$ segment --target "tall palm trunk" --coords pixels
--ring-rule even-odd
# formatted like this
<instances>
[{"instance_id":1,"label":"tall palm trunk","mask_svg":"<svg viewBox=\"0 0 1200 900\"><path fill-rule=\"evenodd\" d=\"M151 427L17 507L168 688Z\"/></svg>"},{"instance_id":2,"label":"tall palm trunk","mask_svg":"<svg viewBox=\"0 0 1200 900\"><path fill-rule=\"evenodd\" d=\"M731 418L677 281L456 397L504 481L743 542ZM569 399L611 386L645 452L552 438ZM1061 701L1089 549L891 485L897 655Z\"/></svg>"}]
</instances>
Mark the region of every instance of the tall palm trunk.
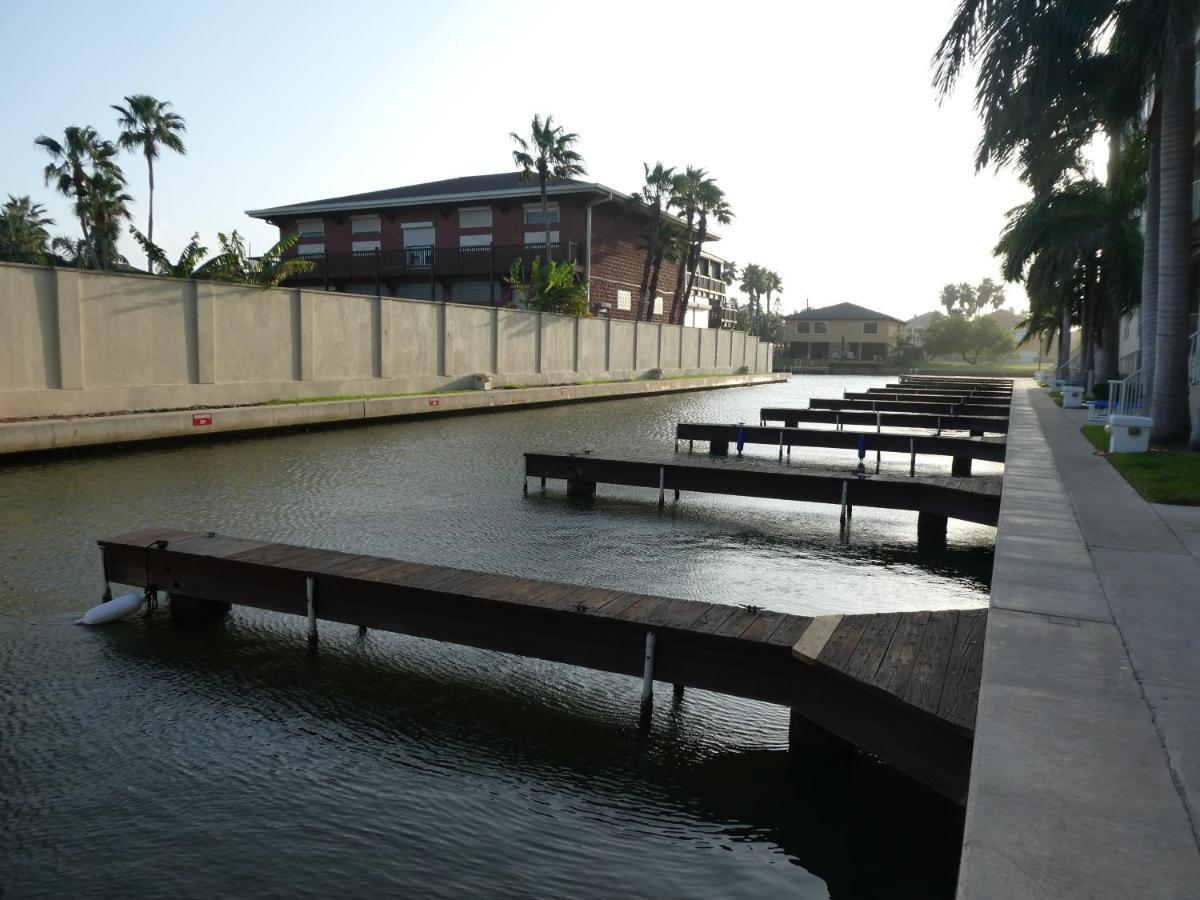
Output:
<instances>
[{"instance_id":1,"label":"tall palm trunk","mask_svg":"<svg viewBox=\"0 0 1200 900\"><path fill-rule=\"evenodd\" d=\"M1079 365L1082 376L1086 379L1086 372L1094 368L1094 352L1096 333L1096 318L1098 303L1097 289L1098 259L1094 251L1089 253L1085 266L1085 282L1083 304L1081 314L1081 335Z\"/></svg>"},{"instance_id":2,"label":"tall palm trunk","mask_svg":"<svg viewBox=\"0 0 1200 900\"><path fill-rule=\"evenodd\" d=\"M540 198L544 229L544 239L545 261L548 267L551 261L551 249L550 226L548 218L547 174L539 169Z\"/></svg>"},{"instance_id":3,"label":"tall palm trunk","mask_svg":"<svg viewBox=\"0 0 1200 900\"><path fill-rule=\"evenodd\" d=\"M694 253L689 261L688 279L684 291L682 301L682 307L684 311L681 316L685 315L689 304L694 285L702 248L707 238L707 212L701 212L699 219Z\"/></svg>"},{"instance_id":4,"label":"tall palm trunk","mask_svg":"<svg viewBox=\"0 0 1200 900\"><path fill-rule=\"evenodd\" d=\"M1154 422L1152 434L1156 441L1174 441L1186 438L1190 431L1187 374L1189 295L1188 290L1194 126L1193 111L1194 48L1189 27L1186 44L1179 52L1167 54L1162 82L1162 102L1160 166L1158 288L1155 375L1151 411Z\"/></svg>"},{"instance_id":5,"label":"tall palm trunk","mask_svg":"<svg viewBox=\"0 0 1200 900\"><path fill-rule=\"evenodd\" d=\"M648 291L645 320L648 322L652 321L654 312L654 304L653 299L656 294L662 266L665 254L664 248L660 245L655 252Z\"/></svg>"},{"instance_id":6,"label":"tall palm trunk","mask_svg":"<svg viewBox=\"0 0 1200 900\"><path fill-rule=\"evenodd\" d=\"M1151 390L1154 383L1156 348L1157 320L1159 204L1160 190L1160 103L1157 97L1148 125L1149 151L1147 175L1147 194L1144 207L1143 220L1144 244L1140 320L1140 358L1141 384L1144 390Z\"/></svg>"},{"instance_id":7,"label":"tall palm trunk","mask_svg":"<svg viewBox=\"0 0 1200 900\"><path fill-rule=\"evenodd\" d=\"M647 299L647 292L658 243L661 238L660 229L661 207L655 206L653 214L647 244L644 266L640 286L638 307L635 318L640 320L643 316Z\"/></svg>"},{"instance_id":8,"label":"tall palm trunk","mask_svg":"<svg viewBox=\"0 0 1200 900\"><path fill-rule=\"evenodd\" d=\"M77 164L73 169L72 178L77 204L77 216L79 220L82 234L85 243L90 243L90 231L87 216L83 208L86 192L83 168Z\"/></svg>"},{"instance_id":9,"label":"tall palm trunk","mask_svg":"<svg viewBox=\"0 0 1200 900\"><path fill-rule=\"evenodd\" d=\"M687 248L684 254L684 258L679 261L677 268L674 293L672 299L670 314L668 321L675 322L676 313L682 300L687 266L692 254L692 242L694 231L694 212L689 210L682 242L683 246Z\"/></svg>"},{"instance_id":10,"label":"tall palm trunk","mask_svg":"<svg viewBox=\"0 0 1200 900\"><path fill-rule=\"evenodd\" d=\"M149 185L147 242L153 246L153 232L154 218L153 214L154 188L153 158L147 149L146 157L148 166ZM147 254L148 263L148 272L153 273L153 260L149 253Z\"/></svg>"},{"instance_id":11,"label":"tall palm trunk","mask_svg":"<svg viewBox=\"0 0 1200 900\"><path fill-rule=\"evenodd\" d=\"M1071 340L1070 336L1071 326L1071 309L1069 301L1064 299L1060 329L1058 359L1058 379L1064 379L1069 377L1068 368L1070 357Z\"/></svg>"}]
</instances>

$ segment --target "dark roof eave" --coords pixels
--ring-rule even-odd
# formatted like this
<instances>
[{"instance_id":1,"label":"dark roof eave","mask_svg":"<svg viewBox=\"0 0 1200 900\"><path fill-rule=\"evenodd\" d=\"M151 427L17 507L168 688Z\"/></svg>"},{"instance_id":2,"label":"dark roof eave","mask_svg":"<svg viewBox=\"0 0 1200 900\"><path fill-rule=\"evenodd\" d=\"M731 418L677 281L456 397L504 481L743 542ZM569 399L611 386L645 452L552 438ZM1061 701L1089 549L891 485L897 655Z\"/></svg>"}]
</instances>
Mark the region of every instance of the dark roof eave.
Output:
<instances>
[{"instance_id":1,"label":"dark roof eave","mask_svg":"<svg viewBox=\"0 0 1200 900\"><path fill-rule=\"evenodd\" d=\"M299 215L332 212L351 212L357 210L369 210L468 202L476 200L499 200L510 198L541 196L538 185L531 185L527 188L436 194L407 198L382 198L371 200L341 200L321 201L244 211L248 216L265 220ZM632 199L630 195L597 183L582 183L554 185L547 187L547 196L558 196L582 193L626 201ZM720 241L721 236L710 230L706 236L708 241ZM668 217L682 225L684 221L670 214Z\"/></svg>"}]
</instances>

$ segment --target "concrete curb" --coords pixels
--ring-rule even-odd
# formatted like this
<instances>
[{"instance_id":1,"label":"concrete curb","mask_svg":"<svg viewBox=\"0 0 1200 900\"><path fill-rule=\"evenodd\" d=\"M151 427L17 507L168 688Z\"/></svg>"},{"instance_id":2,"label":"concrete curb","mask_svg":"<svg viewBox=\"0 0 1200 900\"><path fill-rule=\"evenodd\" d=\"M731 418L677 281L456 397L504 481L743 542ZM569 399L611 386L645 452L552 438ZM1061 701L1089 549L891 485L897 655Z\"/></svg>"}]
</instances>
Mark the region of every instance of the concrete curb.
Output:
<instances>
[{"instance_id":1,"label":"concrete curb","mask_svg":"<svg viewBox=\"0 0 1200 900\"><path fill-rule=\"evenodd\" d=\"M580 385L576 384L544 387L272 405L220 408L209 411L183 410L0 423L0 456L159 440L199 438L214 435L406 418L459 414L690 391L765 384L788 380L787 374L758 374Z\"/></svg>"}]
</instances>

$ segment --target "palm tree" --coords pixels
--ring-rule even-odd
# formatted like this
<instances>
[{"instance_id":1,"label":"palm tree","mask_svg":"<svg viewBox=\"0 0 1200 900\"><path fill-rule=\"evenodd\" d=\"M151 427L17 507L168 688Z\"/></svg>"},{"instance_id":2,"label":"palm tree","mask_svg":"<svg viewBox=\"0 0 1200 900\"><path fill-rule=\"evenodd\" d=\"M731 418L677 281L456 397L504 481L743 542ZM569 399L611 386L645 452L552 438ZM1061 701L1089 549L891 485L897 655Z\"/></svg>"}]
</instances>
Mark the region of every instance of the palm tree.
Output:
<instances>
[{"instance_id":1,"label":"palm tree","mask_svg":"<svg viewBox=\"0 0 1200 900\"><path fill-rule=\"evenodd\" d=\"M708 179L701 185L697 195L698 226L688 266L688 281L678 308L678 320L681 321L689 304L703 248L709 237L708 226L710 219L722 225L728 225L735 216L726 200L724 193L713 179Z\"/></svg>"},{"instance_id":2,"label":"palm tree","mask_svg":"<svg viewBox=\"0 0 1200 900\"><path fill-rule=\"evenodd\" d=\"M284 237L258 258L250 256L243 237L235 230L229 235L218 233L221 252L214 256L194 271L193 277L252 285L265 289L277 287L289 277L310 271L313 267L313 262L297 257L285 257L285 253L299 241L300 235L296 232Z\"/></svg>"},{"instance_id":3,"label":"palm tree","mask_svg":"<svg viewBox=\"0 0 1200 900\"><path fill-rule=\"evenodd\" d=\"M544 122L535 114L530 125L530 136L528 141L515 132L509 134L517 147L512 154L515 165L520 169L520 180L522 184L529 183L536 174L539 186L542 218L545 235L545 258L548 265L551 261L550 225L547 194L547 186L550 178L567 178L586 173L582 156L572 148L580 140L576 133L564 133L562 126L554 126L552 115L547 115Z\"/></svg>"},{"instance_id":4,"label":"palm tree","mask_svg":"<svg viewBox=\"0 0 1200 900\"><path fill-rule=\"evenodd\" d=\"M122 149L140 149L145 157L148 167L149 189L147 239L153 243L154 159L158 157L161 146L183 155L187 152L180 135L187 130L184 118L170 110L171 104L144 94L125 96L126 106L112 105L119 114L117 124L122 130L117 142ZM154 260L148 256L148 271L153 271Z\"/></svg>"},{"instance_id":5,"label":"palm tree","mask_svg":"<svg viewBox=\"0 0 1200 900\"><path fill-rule=\"evenodd\" d=\"M12 262L36 264L43 264L46 260L49 237L46 226L53 224L53 220L47 217L43 205L32 202L29 196L16 197L9 195L8 200L0 209L0 259Z\"/></svg>"},{"instance_id":6,"label":"palm tree","mask_svg":"<svg viewBox=\"0 0 1200 900\"><path fill-rule=\"evenodd\" d=\"M687 244L682 230L678 224L668 219L663 218L658 221L658 226L649 243L653 246L652 266L645 306L645 321L652 321L654 313L654 303L652 299L656 297L662 267L665 261L681 266L687 252Z\"/></svg>"},{"instance_id":7,"label":"palm tree","mask_svg":"<svg viewBox=\"0 0 1200 900\"><path fill-rule=\"evenodd\" d=\"M193 278L201 262L208 252L208 248L200 244L199 233L194 233L176 262L172 262L161 247L154 244L134 226L130 226L130 233L141 246L158 270L159 275L180 278Z\"/></svg>"},{"instance_id":8,"label":"palm tree","mask_svg":"<svg viewBox=\"0 0 1200 900\"><path fill-rule=\"evenodd\" d=\"M771 308L771 300L772 294L776 292L782 293L783 287L781 276L773 270L764 270L762 278L762 290L766 298L766 305L769 312Z\"/></svg>"},{"instance_id":9,"label":"palm tree","mask_svg":"<svg viewBox=\"0 0 1200 900\"><path fill-rule=\"evenodd\" d=\"M660 160L652 169L647 163L643 163L644 183L640 190L631 195L630 206L636 214L646 214L648 218L643 234L643 242L641 246L645 253L636 318L641 319L648 301L647 297L654 261L661 249L659 245L663 232L662 226L665 208L673 182L675 171L673 167L665 167Z\"/></svg>"},{"instance_id":10,"label":"palm tree","mask_svg":"<svg viewBox=\"0 0 1200 900\"><path fill-rule=\"evenodd\" d=\"M748 263L742 270L740 288L748 297L748 322L747 327L752 333L759 324L761 318L760 297L765 290L766 280L766 270L758 264Z\"/></svg>"},{"instance_id":11,"label":"palm tree","mask_svg":"<svg viewBox=\"0 0 1200 900\"><path fill-rule=\"evenodd\" d=\"M93 268L95 264L90 242L81 238L77 239L61 236L56 236L51 242L51 252L55 258L55 262L83 269Z\"/></svg>"},{"instance_id":12,"label":"palm tree","mask_svg":"<svg viewBox=\"0 0 1200 900\"><path fill-rule=\"evenodd\" d=\"M1113 135L1115 126L1135 117L1129 108L1145 95L1157 92L1161 118L1150 125L1151 151L1157 183L1150 196L1158 201L1157 230L1146 230L1157 246L1150 250L1157 270L1155 290L1147 293L1157 305L1152 341L1155 359L1152 410L1156 439L1181 438L1188 425L1186 373L1188 299L1187 288L1194 123L1192 101L1197 11L1194 0L1158 0L1136 3L1123 0L1054 0L1036 5L1022 0L963 0L935 58L935 83L943 93L949 90L969 60L978 57L980 68L976 97L986 124L978 162L1004 161L1004 153L1036 141L1055 142L1069 155L1083 136L1103 126Z\"/></svg>"},{"instance_id":13,"label":"palm tree","mask_svg":"<svg viewBox=\"0 0 1200 900\"><path fill-rule=\"evenodd\" d=\"M90 224L80 205L87 188L86 180L89 174L105 174L116 177L120 177L120 168L115 164L116 148L111 142L100 139L95 129L88 127L71 126L66 128L61 142L45 135L40 136L34 141L51 155L52 162L47 164L43 172L45 184L49 186L52 182L60 194L74 199L83 237L87 241L90 236Z\"/></svg>"},{"instance_id":14,"label":"palm tree","mask_svg":"<svg viewBox=\"0 0 1200 900\"><path fill-rule=\"evenodd\" d=\"M85 190L82 198L76 202L76 214L90 223L90 235L88 239L96 266L102 270L108 270L116 263L124 263L117 246L121 222L130 217L127 205L134 198L123 192L124 180L121 176L99 172L85 177Z\"/></svg>"},{"instance_id":15,"label":"palm tree","mask_svg":"<svg viewBox=\"0 0 1200 900\"><path fill-rule=\"evenodd\" d=\"M692 261L696 220L699 208L701 193L710 180L703 169L688 166L683 173L677 173L673 181L670 203L684 221L683 240L686 246L686 250L682 265L677 267L675 287L668 322L674 322L684 294L686 270L690 269Z\"/></svg>"}]
</instances>

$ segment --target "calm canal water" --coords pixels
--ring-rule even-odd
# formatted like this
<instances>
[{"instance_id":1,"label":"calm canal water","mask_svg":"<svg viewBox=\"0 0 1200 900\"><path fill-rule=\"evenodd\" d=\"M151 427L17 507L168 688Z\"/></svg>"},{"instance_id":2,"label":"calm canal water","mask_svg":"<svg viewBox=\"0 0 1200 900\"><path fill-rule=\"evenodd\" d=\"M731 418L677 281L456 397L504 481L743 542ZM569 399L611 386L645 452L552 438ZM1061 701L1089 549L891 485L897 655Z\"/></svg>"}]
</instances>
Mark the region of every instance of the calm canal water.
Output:
<instances>
[{"instance_id":1,"label":"calm canal water","mask_svg":"<svg viewBox=\"0 0 1200 900\"><path fill-rule=\"evenodd\" d=\"M323 624L320 653L308 654L300 619L237 608L224 622L173 628L166 613L94 630L71 625L102 591L96 538L156 523L617 588L812 614L985 606L995 530L951 522L949 553L934 563L917 558L914 513L857 509L851 547L840 546L835 507L691 495L659 512L656 491L604 487L591 510L567 505L561 483L521 496L521 453L528 449L671 451L676 421L757 421L757 409L884 383L882 379L808 376L785 384L0 465L0 896L252 896L389 895L423 897L951 897L961 834L961 812L870 759L833 772L818 759L788 760L786 710L695 690L677 704L661 685L649 726L639 723L636 680L401 636ZM852 465L853 453L813 450L796 457ZM884 457L884 469L907 471L907 457ZM949 459L923 468L947 473Z\"/></svg>"}]
</instances>

